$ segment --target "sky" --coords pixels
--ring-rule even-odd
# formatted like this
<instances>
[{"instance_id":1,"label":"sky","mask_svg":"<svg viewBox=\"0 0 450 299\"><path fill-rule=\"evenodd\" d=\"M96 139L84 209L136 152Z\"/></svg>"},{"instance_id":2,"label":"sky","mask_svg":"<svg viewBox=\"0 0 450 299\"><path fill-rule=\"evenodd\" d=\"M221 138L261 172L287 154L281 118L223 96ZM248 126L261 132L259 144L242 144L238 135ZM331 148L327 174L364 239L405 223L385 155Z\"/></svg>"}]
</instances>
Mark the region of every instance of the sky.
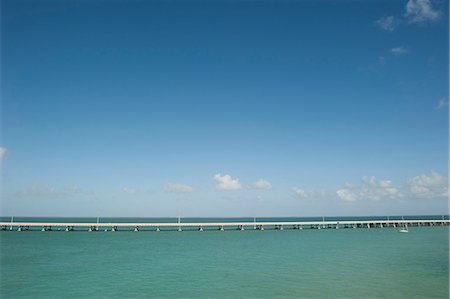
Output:
<instances>
[{"instance_id":1,"label":"sky","mask_svg":"<svg viewBox=\"0 0 450 299\"><path fill-rule=\"evenodd\" d=\"M0 214L4 216L90 216L182 217L385 215L448 214L448 99L449 1L427 0L325 1L300 0L262 1L169 1L1 0L1 197Z\"/></svg>"}]
</instances>

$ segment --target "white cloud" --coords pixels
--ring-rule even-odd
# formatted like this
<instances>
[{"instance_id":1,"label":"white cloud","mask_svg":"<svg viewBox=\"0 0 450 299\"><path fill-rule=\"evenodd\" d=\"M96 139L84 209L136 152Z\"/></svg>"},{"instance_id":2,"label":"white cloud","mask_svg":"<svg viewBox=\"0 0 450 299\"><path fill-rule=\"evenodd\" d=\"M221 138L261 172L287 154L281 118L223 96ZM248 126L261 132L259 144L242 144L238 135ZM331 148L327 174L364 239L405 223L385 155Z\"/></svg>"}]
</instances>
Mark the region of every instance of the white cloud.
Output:
<instances>
[{"instance_id":1,"label":"white cloud","mask_svg":"<svg viewBox=\"0 0 450 299\"><path fill-rule=\"evenodd\" d=\"M167 183L164 188L165 192L172 193L189 193L193 192L193 187L192 187L189 185L177 183Z\"/></svg>"},{"instance_id":2,"label":"white cloud","mask_svg":"<svg viewBox=\"0 0 450 299\"><path fill-rule=\"evenodd\" d=\"M395 47L390 49L390 51L393 55L397 56L405 54L409 53L408 52L408 50L404 47L398 46L400 47Z\"/></svg>"},{"instance_id":3,"label":"white cloud","mask_svg":"<svg viewBox=\"0 0 450 299\"><path fill-rule=\"evenodd\" d=\"M2 160L2 158L6 155L7 151L6 148L0 146L0 160Z\"/></svg>"},{"instance_id":4,"label":"white cloud","mask_svg":"<svg viewBox=\"0 0 450 299\"><path fill-rule=\"evenodd\" d=\"M438 10L434 9L430 0L410 0L407 2L405 16L411 23L424 23L428 21L435 21L439 19L441 14Z\"/></svg>"},{"instance_id":5,"label":"white cloud","mask_svg":"<svg viewBox=\"0 0 450 299\"><path fill-rule=\"evenodd\" d=\"M436 109L438 110L448 106L449 105L449 101L447 100L445 99L447 98L441 98L435 108Z\"/></svg>"},{"instance_id":6,"label":"white cloud","mask_svg":"<svg viewBox=\"0 0 450 299\"><path fill-rule=\"evenodd\" d=\"M52 186L53 185L39 184L36 183L12 194L15 196L21 197L38 198L65 198L73 196L93 196L96 192L84 190L77 185L71 185L67 187L60 187L60 188Z\"/></svg>"},{"instance_id":7,"label":"white cloud","mask_svg":"<svg viewBox=\"0 0 450 299\"><path fill-rule=\"evenodd\" d=\"M333 196L333 194L329 192L330 191L324 189L308 190L303 189L297 186L295 186L291 189L294 194L295 197L302 199L314 200L323 199L327 199Z\"/></svg>"},{"instance_id":8,"label":"white cloud","mask_svg":"<svg viewBox=\"0 0 450 299\"><path fill-rule=\"evenodd\" d=\"M340 189L336 191L336 193L340 199L344 200L345 201L351 202L355 201L359 199L357 194L348 189Z\"/></svg>"},{"instance_id":9,"label":"white cloud","mask_svg":"<svg viewBox=\"0 0 450 299\"><path fill-rule=\"evenodd\" d=\"M215 175L214 174L213 181L214 179L215 188L219 190L237 190L242 189L242 185L239 181L238 179L234 179L229 175L222 175L219 173Z\"/></svg>"},{"instance_id":10,"label":"white cloud","mask_svg":"<svg viewBox=\"0 0 450 299\"><path fill-rule=\"evenodd\" d=\"M408 0L406 4L405 11L402 16L385 16L375 21L375 25L384 30L391 32L395 30L399 25L406 24L417 24L421 25L430 22L436 21L440 19L442 12L437 9L433 7L431 0Z\"/></svg>"},{"instance_id":11,"label":"white cloud","mask_svg":"<svg viewBox=\"0 0 450 299\"><path fill-rule=\"evenodd\" d=\"M369 177L365 176L361 180L361 184L354 186L347 184L342 188L336 191L339 198L345 201L354 201L366 199L373 200L378 200L390 198L390 199L395 198L401 197L404 195L399 191L400 190L392 185L391 181L387 180L379 180L374 176Z\"/></svg>"},{"instance_id":12,"label":"white cloud","mask_svg":"<svg viewBox=\"0 0 450 299\"><path fill-rule=\"evenodd\" d=\"M382 29L388 31L392 31L396 28L397 24L397 21L395 17L393 16L385 16L387 17L383 17L376 21L375 22L376 25Z\"/></svg>"},{"instance_id":13,"label":"white cloud","mask_svg":"<svg viewBox=\"0 0 450 299\"><path fill-rule=\"evenodd\" d=\"M77 194L75 195L80 195L87 196L85 195L91 196L95 194L95 192L90 190L86 190L82 188L75 184L73 184L63 190L63 193L68 195L72 195Z\"/></svg>"},{"instance_id":14,"label":"white cloud","mask_svg":"<svg viewBox=\"0 0 450 299\"><path fill-rule=\"evenodd\" d=\"M80 193L82 192L81 188L77 185L71 185L70 187L69 185L68 192L73 194L74 193Z\"/></svg>"},{"instance_id":15,"label":"white cloud","mask_svg":"<svg viewBox=\"0 0 450 299\"><path fill-rule=\"evenodd\" d=\"M302 198L306 198L307 196L306 191L296 186L295 185L292 189L292 190L297 197Z\"/></svg>"},{"instance_id":16,"label":"white cloud","mask_svg":"<svg viewBox=\"0 0 450 299\"><path fill-rule=\"evenodd\" d=\"M272 189L272 183L264 179L260 179L254 183L248 184L242 184L237 178L233 178L229 175L223 175L219 173L219 174L214 175L213 180L214 180L215 188L219 190L233 190L250 189L248 190L255 189Z\"/></svg>"},{"instance_id":17,"label":"white cloud","mask_svg":"<svg viewBox=\"0 0 450 299\"><path fill-rule=\"evenodd\" d=\"M123 192L130 194L134 194L138 191L134 188L130 187L124 187L123 190Z\"/></svg>"},{"instance_id":18,"label":"white cloud","mask_svg":"<svg viewBox=\"0 0 450 299\"><path fill-rule=\"evenodd\" d=\"M272 188L272 184L268 181L263 179L261 179L256 182L248 186L247 187L247 188L252 189L270 189Z\"/></svg>"},{"instance_id":19,"label":"white cloud","mask_svg":"<svg viewBox=\"0 0 450 299\"><path fill-rule=\"evenodd\" d=\"M37 184L35 184L29 187L28 187L22 191L18 192L17 195L25 197L40 197L51 198L65 196L66 192L60 191L55 187L51 186L45 186Z\"/></svg>"},{"instance_id":20,"label":"white cloud","mask_svg":"<svg viewBox=\"0 0 450 299\"><path fill-rule=\"evenodd\" d=\"M437 188L446 187L447 185L447 179L438 173L432 170L430 175L423 175L417 176L409 180L416 185L425 187L430 188Z\"/></svg>"},{"instance_id":21,"label":"white cloud","mask_svg":"<svg viewBox=\"0 0 450 299\"><path fill-rule=\"evenodd\" d=\"M370 177L366 176L362 177L361 183L357 185L346 184L344 187L336 191L337 196L342 200L351 202L368 199L369 200L396 199L432 199L447 198L449 193L448 186L448 179L433 170L429 175L425 174L417 176L407 180L407 182L401 186L393 186L390 180L379 180L373 176Z\"/></svg>"},{"instance_id":22,"label":"white cloud","mask_svg":"<svg viewBox=\"0 0 450 299\"><path fill-rule=\"evenodd\" d=\"M423 174L409 179L407 185L412 196L418 198L424 198L429 199L433 198L446 197L448 196L448 179L436 172L432 171L430 175Z\"/></svg>"},{"instance_id":23,"label":"white cloud","mask_svg":"<svg viewBox=\"0 0 450 299\"><path fill-rule=\"evenodd\" d=\"M365 176L362 178L363 184L363 190L362 194L363 196L373 200L377 200L385 198L393 198L401 195L397 187L393 187L390 180L381 180L375 179L377 178L373 176L369 177Z\"/></svg>"}]
</instances>

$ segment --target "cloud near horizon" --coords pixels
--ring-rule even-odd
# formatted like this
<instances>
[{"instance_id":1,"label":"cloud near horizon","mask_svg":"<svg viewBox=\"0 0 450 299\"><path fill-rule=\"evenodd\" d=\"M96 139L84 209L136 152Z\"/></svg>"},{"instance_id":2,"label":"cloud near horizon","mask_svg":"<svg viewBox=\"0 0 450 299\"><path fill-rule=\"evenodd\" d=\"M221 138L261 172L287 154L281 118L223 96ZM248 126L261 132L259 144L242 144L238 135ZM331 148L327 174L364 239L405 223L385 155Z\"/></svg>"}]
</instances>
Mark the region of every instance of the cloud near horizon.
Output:
<instances>
[{"instance_id":1,"label":"cloud near horizon","mask_svg":"<svg viewBox=\"0 0 450 299\"><path fill-rule=\"evenodd\" d=\"M124 187L123 190L123 192L130 194L135 194L137 191L137 189L130 187Z\"/></svg>"},{"instance_id":2,"label":"cloud near horizon","mask_svg":"<svg viewBox=\"0 0 450 299\"><path fill-rule=\"evenodd\" d=\"M189 193L193 192L193 187L189 185L185 184L175 183L173 183L170 182L166 184L164 188L164 191L168 193Z\"/></svg>"},{"instance_id":3,"label":"cloud near horizon","mask_svg":"<svg viewBox=\"0 0 450 299\"><path fill-rule=\"evenodd\" d=\"M296 186L295 186L291 188L293 189L292 190L296 196L300 198L304 198L308 197L308 194L307 196L306 191Z\"/></svg>"},{"instance_id":4,"label":"cloud near horizon","mask_svg":"<svg viewBox=\"0 0 450 299\"><path fill-rule=\"evenodd\" d=\"M221 173L217 173L219 174L214 175L213 180L214 180L215 188L219 190L237 190L242 189L242 185L239 180L240 179L234 179L229 175L222 175Z\"/></svg>"},{"instance_id":5,"label":"cloud near horizon","mask_svg":"<svg viewBox=\"0 0 450 299\"><path fill-rule=\"evenodd\" d=\"M45 185L36 183L17 192L13 194L19 197L51 198L55 198L59 197L60 198L75 195L92 195L95 193L92 191L87 191L82 189L77 185L71 185L68 187L60 188L50 185Z\"/></svg>"},{"instance_id":6,"label":"cloud near horizon","mask_svg":"<svg viewBox=\"0 0 450 299\"><path fill-rule=\"evenodd\" d=\"M247 186L247 189L270 189L272 188L272 184L268 181L263 179L261 179L256 182Z\"/></svg>"},{"instance_id":7,"label":"cloud near horizon","mask_svg":"<svg viewBox=\"0 0 450 299\"><path fill-rule=\"evenodd\" d=\"M393 186L390 180L379 180L374 176L369 177L364 175L361 180L361 184L354 186L350 184L347 184L342 188L336 191L339 198L345 201L351 202L363 199L378 200L389 198L393 198L401 196L399 190Z\"/></svg>"},{"instance_id":8,"label":"cloud near horizon","mask_svg":"<svg viewBox=\"0 0 450 299\"><path fill-rule=\"evenodd\" d=\"M297 186L293 186L291 189L295 198L301 199L314 200L323 199L327 200L331 198L335 198L335 193L325 189L307 190L304 189Z\"/></svg>"},{"instance_id":9,"label":"cloud near horizon","mask_svg":"<svg viewBox=\"0 0 450 299\"><path fill-rule=\"evenodd\" d=\"M365 176L361 178L361 183L356 185L346 184L340 189L336 191L337 197L344 201L351 202L362 200L404 199L437 199L448 198L448 179L433 170L430 175L424 174L420 175L407 180L405 184L401 186L394 186L390 180L380 180L373 176L369 177Z\"/></svg>"},{"instance_id":10,"label":"cloud near horizon","mask_svg":"<svg viewBox=\"0 0 450 299\"><path fill-rule=\"evenodd\" d=\"M432 171L430 175L420 175L409 179L407 184L410 192L414 197L419 198L429 199L441 197L448 197L448 179L442 176L438 172Z\"/></svg>"},{"instance_id":11,"label":"cloud near horizon","mask_svg":"<svg viewBox=\"0 0 450 299\"><path fill-rule=\"evenodd\" d=\"M27 197L56 197L61 196L65 194L64 192L60 191L55 187L51 186L46 186L35 184L31 185L33 186L28 187L24 190L17 193L17 195Z\"/></svg>"},{"instance_id":12,"label":"cloud near horizon","mask_svg":"<svg viewBox=\"0 0 450 299\"><path fill-rule=\"evenodd\" d=\"M261 189L259 190L265 189L267 190L272 188L272 183L264 179L260 179L254 183L243 185L237 178L233 178L227 174L223 175L219 173L214 175L213 179L216 190L230 190L253 189Z\"/></svg>"}]
</instances>

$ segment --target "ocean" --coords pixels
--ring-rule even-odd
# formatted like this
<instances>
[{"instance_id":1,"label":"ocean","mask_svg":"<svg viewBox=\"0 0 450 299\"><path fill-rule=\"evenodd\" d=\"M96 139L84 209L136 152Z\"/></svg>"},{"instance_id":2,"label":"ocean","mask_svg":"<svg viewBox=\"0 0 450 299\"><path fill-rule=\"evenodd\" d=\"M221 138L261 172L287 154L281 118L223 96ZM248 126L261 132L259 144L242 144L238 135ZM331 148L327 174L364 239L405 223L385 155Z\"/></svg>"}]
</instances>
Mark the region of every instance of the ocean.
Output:
<instances>
[{"instance_id":1,"label":"ocean","mask_svg":"<svg viewBox=\"0 0 450 299\"><path fill-rule=\"evenodd\" d=\"M72 232L56 231L49 232L33 231L0 231L0 298L449 298L449 226L436 226L431 227L410 227L408 234L400 234L395 228L345 229L263 230L189 231L139 231L98 232L76 231ZM113 222L176 221L172 219L130 218L102 219L102 222ZM35 221L72 221L95 222L92 218L59 218L55 219L31 218ZM190 218L182 221L234 221L238 219L200 219ZM30 218L15 218L16 221L30 221ZM299 218L280 218L285 221L295 220ZM254 221L249 218L238 221Z\"/></svg>"}]
</instances>

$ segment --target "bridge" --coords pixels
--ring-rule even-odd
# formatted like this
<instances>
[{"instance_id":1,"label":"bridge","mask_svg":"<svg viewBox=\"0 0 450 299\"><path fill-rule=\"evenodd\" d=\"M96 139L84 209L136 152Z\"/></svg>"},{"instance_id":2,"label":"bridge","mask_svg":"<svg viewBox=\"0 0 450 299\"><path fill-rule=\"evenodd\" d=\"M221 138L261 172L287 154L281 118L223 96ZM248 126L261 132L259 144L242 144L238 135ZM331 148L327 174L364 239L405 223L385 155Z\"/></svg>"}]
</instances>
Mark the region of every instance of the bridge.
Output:
<instances>
[{"instance_id":1,"label":"bridge","mask_svg":"<svg viewBox=\"0 0 450 299\"><path fill-rule=\"evenodd\" d=\"M242 230L251 229L256 230L273 229L277 230L292 229L342 229L399 227L408 226L446 226L450 225L450 220L444 219L422 219L382 220L358 220L326 221L258 221L234 222L198 222L194 223L186 222L182 222L178 218L178 222L166 223L139 222L127 223L95 222L88 223L78 222L24 222L18 221L4 222L0 222L0 229L4 231L26 231L31 230L50 231L54 230L75 231L116 231L120 230L127 231L138 231L142 230L149 231L174 230L196 230L200 231L207 230Z\"/></svg>"}]
</instances>

